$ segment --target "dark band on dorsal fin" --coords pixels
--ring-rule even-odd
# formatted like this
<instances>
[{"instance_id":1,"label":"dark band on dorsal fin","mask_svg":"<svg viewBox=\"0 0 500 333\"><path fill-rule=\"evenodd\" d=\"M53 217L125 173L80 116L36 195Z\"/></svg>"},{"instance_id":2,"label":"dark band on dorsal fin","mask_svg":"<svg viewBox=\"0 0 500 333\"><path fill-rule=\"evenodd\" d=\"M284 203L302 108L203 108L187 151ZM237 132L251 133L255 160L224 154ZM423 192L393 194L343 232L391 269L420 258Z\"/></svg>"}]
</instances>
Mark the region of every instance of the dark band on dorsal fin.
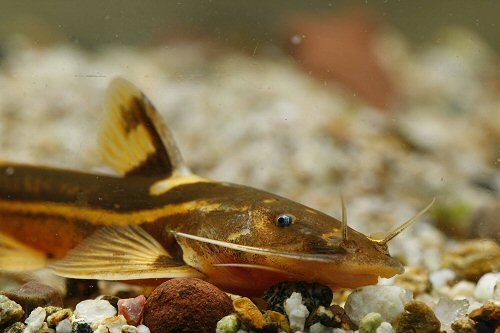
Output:
<instances>
[{"instance_id":1,"label":"dark band on dorsal fin","mask_svg":"<svg viewBox=\"0 0 500 333\"><path fill-rule=\"evenodd\" d=\"M133 176L138 175L159 178L164 178L176 175L186 175L190 173L188 168L184 164L180 153L170 132L153 105L143 93L129 82L123 79L114 79L109 86L105 107L107 114L100 138L100 147L103 158L111 167L124 176Z\"/></svg>"}]
</instances>

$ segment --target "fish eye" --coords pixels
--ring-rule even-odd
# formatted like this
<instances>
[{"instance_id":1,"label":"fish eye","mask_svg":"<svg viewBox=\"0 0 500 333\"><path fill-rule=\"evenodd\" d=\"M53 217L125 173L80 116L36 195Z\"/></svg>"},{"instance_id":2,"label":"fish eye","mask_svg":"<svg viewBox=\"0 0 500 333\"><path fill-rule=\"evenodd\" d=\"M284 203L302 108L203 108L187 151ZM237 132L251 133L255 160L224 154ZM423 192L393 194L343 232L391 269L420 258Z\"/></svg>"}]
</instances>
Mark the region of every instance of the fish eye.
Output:
<instances>
[{"instance_id":1,"label":"fish eye","mask_svg":"<svg viewBox=\"0 0 500 333\"><path fill-rule=\"evenodd\" d=\"M294 216L293 216L289 214L281 214L276 218L276 222L279 227L286 227L292 224L294 220Z\"/></svg>"}]
</instances>

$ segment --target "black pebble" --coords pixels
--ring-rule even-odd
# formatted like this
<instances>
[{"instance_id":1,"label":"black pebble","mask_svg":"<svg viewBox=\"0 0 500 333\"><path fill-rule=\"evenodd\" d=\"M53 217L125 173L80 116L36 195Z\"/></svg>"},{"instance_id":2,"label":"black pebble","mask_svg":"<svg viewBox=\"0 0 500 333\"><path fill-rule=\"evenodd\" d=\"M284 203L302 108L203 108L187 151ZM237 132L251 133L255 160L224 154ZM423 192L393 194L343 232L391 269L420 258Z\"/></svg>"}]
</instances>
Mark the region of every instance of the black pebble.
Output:
<instances>
[{"instance_id":1,"label":"black pebble","mask_svg":"<svg viewBox=\"0 0 500 333\"><path fill-rule=\"evenodd\" d=\"M93 333L93 331L90 325L84 322L80 322L76 321L78 322L74 322L72 326L72 333Z\"/></svg>"}]
</instances>

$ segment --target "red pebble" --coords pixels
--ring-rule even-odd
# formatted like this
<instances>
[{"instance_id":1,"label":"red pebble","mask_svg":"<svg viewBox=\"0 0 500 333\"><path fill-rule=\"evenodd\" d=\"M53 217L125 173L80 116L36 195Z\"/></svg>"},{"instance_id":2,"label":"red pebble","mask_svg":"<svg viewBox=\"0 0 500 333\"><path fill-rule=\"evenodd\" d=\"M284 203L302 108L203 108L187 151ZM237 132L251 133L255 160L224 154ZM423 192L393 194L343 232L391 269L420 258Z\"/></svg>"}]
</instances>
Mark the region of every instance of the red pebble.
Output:
<instances>
[{"instance_id":1,"label":"red pebble","mask_svg":"<svg viewBox=\"0 0 500 333\"><path fill-rule=\"evenodd\" d=\"M141 321L146 300L145 296L141 295L134 298L122 299L118 300L118 313L124 316L127 321L129 325L137 326Z\"/></svg>"}]
</instances>

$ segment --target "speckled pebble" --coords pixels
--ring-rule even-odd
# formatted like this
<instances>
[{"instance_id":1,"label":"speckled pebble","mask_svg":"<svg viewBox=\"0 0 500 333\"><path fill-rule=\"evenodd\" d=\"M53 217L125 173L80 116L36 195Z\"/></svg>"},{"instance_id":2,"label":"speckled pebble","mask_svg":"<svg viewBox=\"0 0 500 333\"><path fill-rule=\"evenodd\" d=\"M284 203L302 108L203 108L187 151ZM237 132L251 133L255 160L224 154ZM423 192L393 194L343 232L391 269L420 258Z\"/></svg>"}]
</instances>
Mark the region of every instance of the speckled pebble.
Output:
<instances>
[{"instance_id":1,"label":"speckled pebble","mask_svg":"<svg viewBox=\"0 0 500 333\"><path fill-rule=\"evenodd\" d=\"M72 333L93 333L93 331L90 325L87 323L83 321L74 321L72 324Z\"/></svg>"},{"instance_id":2,"label":"speckled pebble","mask_svg":"<svg viewBox=\"0 0 500 333\"><path fill-rule=\"evenodd\" d=\"M47 317L61 310L62 310L62 308L57 306L47 306L43 308L46 312Z\"/></svg>"},{"instance_id":3,"label":"speckled pebble","mask_svg":"<svg viewBox=\"0 0 500 333\"><path fill-rule=\"evenodd\" d=\"M399 333L439 333L441 324L433 312L431 308L424 303L416 301L405 304L404 311L398 320L396 332Z\"/></svg>"},{"instance_id":4,"label":"speckled pebble","mask_svg":"<svg viewBox=\"0 0 500 333\"><path fill-rule=\"evenodd\" d=\"M320 306L313 312L315 313L310 314L306 321L306 327L311 326L318 322L327 327L336 328L341 328L345 330L357 330L358 326L350 319L343 308L338 305L334 304L327 308Z\"/></svg>"},{"instance_id":5,"label":"speckled pebble","mask_svg":"<svg viewBox=\"0 0 500 333\"><path fill-rule=\"evenodd\" d=\"M19 320L24 316L24 312L21 306L4 295L0 295L0 326L6 324Z\"/></svg>"},{"instance_id":6,"label":"speckled pebble","mask_svg":"<svg viewBox=\"0 0 500 333\"><path fill-rule=\"evenodd\" d=\"M49 326L50 327L54 327L58 325L58 323L67 318L71 317L73 313L70 309L60 309L59 307L60 310L51 314L47 316L46 320Z\"/></svg>"},{"instance_id":7,"label":"speckled pebble","mask_svg":"<svg viewBox=\"0 0 500 333\"><path fill-rule=\"evenodd\" d=\"M26 327L26 326L24 323L20 322L15 322L15 323L7 327L3 332L4 333L23 333Z\"/></svg>"},{"instance_id":8,"label":"speckled pebble","mask_svg":"<svg viewBox=\"0 0 500 333\"><path fill-rule=\"evenodd\" d=\"M285 314L284 305L284 301L291 296L293 292L297 292L301 294L304 305L306 306L309 312L313 312L320 305L327 307L330 305L333 297L333 293L329 287L317 283L295 282L283 282L273 286L265 293L263 297L266 301L270 309Z\"/></svg>"}]
</instances>

